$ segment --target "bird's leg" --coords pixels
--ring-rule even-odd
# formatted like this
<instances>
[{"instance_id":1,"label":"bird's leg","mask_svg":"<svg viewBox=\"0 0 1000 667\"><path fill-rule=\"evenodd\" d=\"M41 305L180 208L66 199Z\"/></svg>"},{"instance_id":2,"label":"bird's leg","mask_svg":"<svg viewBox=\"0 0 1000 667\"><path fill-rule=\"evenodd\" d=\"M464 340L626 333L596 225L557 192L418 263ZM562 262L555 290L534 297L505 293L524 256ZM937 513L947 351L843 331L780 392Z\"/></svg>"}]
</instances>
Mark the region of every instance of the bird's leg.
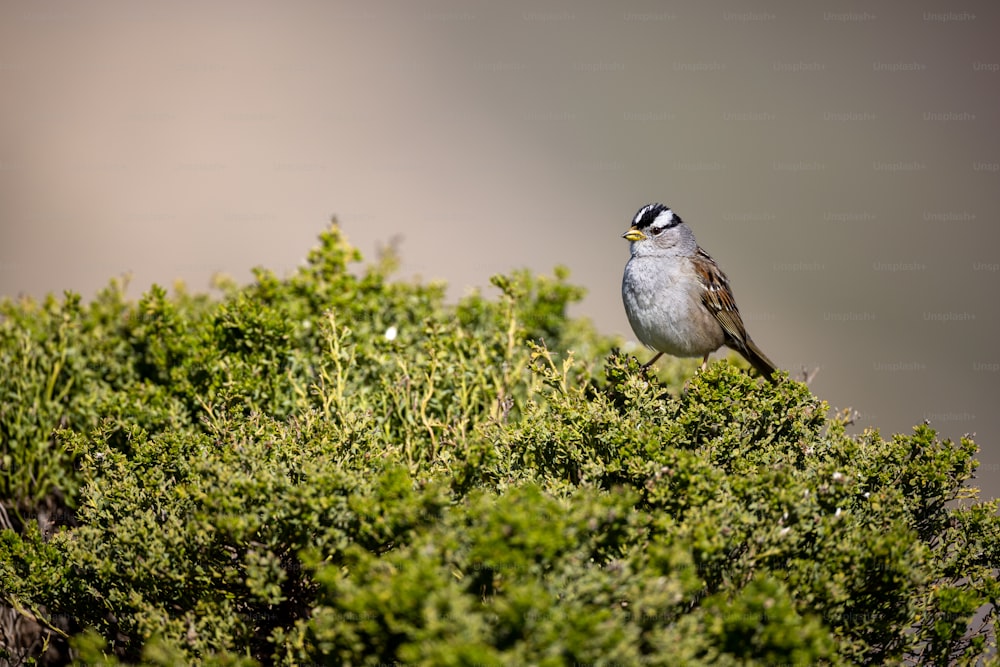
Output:
<instances>
[{"instance_id":1,"label":"bird's leg","mask_svg":"<svg viewBox=\"0 0 1000 667\"><path fill-rule=\"evenodd\" d=\"M705 354L707 355L704 355L703 361L701 365L701 371L704 372L707 368L708 361L709 357L709 354Z\"/></svg>"},{"instance_id":2,"label":"bird's leg","mask_svg":"<svg viewBox=\"0 0 1000 667\"><path fill-rule=\"evenodd\" d=\"M641 370L646 370L653 364L662 356L663 352L658 352L653 358L641 366Z\"/></svg>"}]
</instances>

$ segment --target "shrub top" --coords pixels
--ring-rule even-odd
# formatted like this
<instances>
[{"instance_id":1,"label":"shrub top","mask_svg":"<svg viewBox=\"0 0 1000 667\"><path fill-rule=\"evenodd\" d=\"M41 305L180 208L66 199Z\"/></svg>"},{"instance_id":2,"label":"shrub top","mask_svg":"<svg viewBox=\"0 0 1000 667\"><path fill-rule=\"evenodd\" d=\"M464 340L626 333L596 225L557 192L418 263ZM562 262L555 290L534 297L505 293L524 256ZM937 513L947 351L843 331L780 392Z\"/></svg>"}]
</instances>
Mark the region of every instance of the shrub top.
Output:
<instances>
[{"instance_id":1,"label":"shrub top","mask_svg":"<svg viewBox=\"0 0 1000 667\"><path fill-rule=\"evenodd\" d=\"M562 268L549 277L519 271L492 279L498 299L476 293L447 305L443 285L393 281L391 254L366 267L335 225L323 233L304 266L285 279L259 268L248 287L221 281L219 297L153 288L133 303L115 281L87 305L75 294L0 304L0 491L8 529L0 531L0 596L14 613L33 620L51 643L32 648L4 639L9 659L72 654L78 661L213 664L606 664L975 662L993 654L999 533L995 509L967 485L977 466L973 441L943 442L927 424L885 439L874 429L855 436L807 387L784 376L776 387L754 378L733 358L698 372L690 361L664 360L655 375L565 310L583 296Z\"/></svg>"}]
</instances>

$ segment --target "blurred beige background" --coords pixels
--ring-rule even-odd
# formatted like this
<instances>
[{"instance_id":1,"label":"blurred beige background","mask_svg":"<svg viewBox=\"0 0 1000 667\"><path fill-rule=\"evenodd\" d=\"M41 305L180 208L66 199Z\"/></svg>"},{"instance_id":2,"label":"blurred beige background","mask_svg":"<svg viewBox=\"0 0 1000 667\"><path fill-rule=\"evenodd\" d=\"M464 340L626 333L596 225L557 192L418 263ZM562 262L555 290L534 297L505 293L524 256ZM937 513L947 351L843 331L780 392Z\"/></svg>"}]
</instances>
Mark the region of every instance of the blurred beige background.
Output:
<instances>
[{"instance_id":1,"label":"blurred beige background","mask_svg":"<svg viewBox=\"0 0 1000 667\"><path fill-rule=\"evenodd\" d=\"M787 370L821 367L812 388L835 407L856 407L864 425L905 432L925 418L950 438L974 431L983 450L980 483L989 496L1000 495L1000 445L997 209L1000 197L1000 5L993 2L595 2L499 3L474 0L368 2L6 2L0 9L0 295L42 294L69 288L90 296L113 276L132 272L132 295L180 277L199 290L220 270L244 282L255 264L286 273L295 267L333 213L369 258L378 244L400 234L404 276L448 280L455 296L517 266L546 271L563 262L590 294L575 314L590 316L604 332L630 335L618 294L628 244L620 238L637 208L656 199L676 208L730 276L750 331L766 353Z\"/></svg>"}]
</instances>

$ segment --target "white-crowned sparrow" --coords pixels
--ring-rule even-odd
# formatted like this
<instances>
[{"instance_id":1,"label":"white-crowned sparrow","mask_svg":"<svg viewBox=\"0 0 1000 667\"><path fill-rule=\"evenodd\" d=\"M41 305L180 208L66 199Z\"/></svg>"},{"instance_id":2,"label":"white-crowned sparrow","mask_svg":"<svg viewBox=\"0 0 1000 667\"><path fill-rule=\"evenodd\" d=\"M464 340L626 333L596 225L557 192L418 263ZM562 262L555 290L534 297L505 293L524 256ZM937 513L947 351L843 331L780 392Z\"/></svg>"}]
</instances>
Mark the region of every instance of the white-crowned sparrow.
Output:
<instances>
[{"instance_id":1,"label":"white-crowned sparrow","mask_svg":"<svg viewBox=\"0 0 1000 667\"><path fill-rule=\"evenodd\" d=\"M638 340L658 353L643 367L651 365L664 353L682 357L703 357L703 369L710 353L725 345L738 352L759 372L774 383L775 366L754 343L746 331L727 278L710 255L698 246L692 231L669 207L655 203L642 207L634 217L630 229L622 236L630 242L631 256L625 268L622 286L622 297L629 322Z\"/></svg>"}]
</instances>

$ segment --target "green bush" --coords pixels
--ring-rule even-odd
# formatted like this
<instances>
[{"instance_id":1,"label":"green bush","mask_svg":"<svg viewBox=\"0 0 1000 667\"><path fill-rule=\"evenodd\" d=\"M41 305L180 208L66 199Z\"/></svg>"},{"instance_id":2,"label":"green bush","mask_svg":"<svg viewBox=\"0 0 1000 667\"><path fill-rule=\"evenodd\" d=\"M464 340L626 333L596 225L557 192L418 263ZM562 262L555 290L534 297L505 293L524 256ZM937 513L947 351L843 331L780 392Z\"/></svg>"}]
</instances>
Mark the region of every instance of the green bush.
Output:
<instances>
[{"instance_id":1,"label":"green bush","mask_svg":"<svg viewBox=\"0 0 1000 667\"><path fill-rule=\"evenodd\" d=\"M393 256L366 267L335 226L325 232L304 267L286 279L259 268L246 288L220 281L218 298L155 288L133 303L117 281L86 305L76 296L0 304L0 489L9 527L0 531L0 598L23 620L32 619L80 663L222 664L825 664L894 663L973 664L994 659L1000 530L995 504L977 501L975 443L942 441L927 424L885 440L876 430L853 436L803 384L787 379L772 387L725 359L698 373L691 362L663 360L655 376L565 310L583 294L560 268L550 278L523 271L493 278L499 299L473 294L449 306L442 285L392 281ZM7 637L8 661L28 660Z\"/></svg>"}]
</instances>

